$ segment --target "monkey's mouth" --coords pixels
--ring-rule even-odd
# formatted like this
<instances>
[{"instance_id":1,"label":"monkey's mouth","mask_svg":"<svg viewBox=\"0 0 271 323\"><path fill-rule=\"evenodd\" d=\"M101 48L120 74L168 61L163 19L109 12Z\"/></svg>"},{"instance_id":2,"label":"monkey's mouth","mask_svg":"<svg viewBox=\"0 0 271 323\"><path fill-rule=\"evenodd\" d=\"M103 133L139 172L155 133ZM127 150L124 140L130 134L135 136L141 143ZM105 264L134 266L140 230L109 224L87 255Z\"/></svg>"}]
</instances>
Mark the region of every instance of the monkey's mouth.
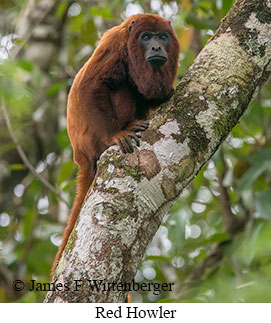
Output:
<instances>
[{"instance_id":1,"label":"monkey's mouth","mask_svg":"<svg viewBox=\"0 0 271 323\"><path fill-rule=\"evenodd\" d=\"M159 67L163 66L166 62L167 61L167 57L163 56L151 56L146 58L148 63L153 67Z\"/></svg>"}]
</instances>

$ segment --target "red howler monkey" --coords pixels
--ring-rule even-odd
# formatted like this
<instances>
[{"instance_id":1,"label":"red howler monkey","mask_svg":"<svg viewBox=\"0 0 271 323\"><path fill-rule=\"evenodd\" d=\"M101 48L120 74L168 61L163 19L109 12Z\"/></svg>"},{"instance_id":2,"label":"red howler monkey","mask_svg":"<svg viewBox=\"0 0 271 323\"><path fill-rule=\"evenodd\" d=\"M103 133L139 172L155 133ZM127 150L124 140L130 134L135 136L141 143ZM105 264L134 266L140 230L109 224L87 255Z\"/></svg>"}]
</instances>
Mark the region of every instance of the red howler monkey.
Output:
<instances>
[{"instance_id":1,"label":"red howler monkey","mask_svg":"<svg viewBox=\"0 0 271 323\"><path fill-rule=\"evenodd\" d=\"M176 76L178 58L179 54L179 44L169 21L156 15L148 14L139 14L129 18L120 25L113 28L106 32L92 56L86 63L76 76L69 94L67 112L67 125L68 133L73 149L75 163L79 166L76 198L63 236L61 245L55 259L52 270L53 275L74 225L89 187L94 178L96 170L96 163L100 155L112 144L117 144L123 153L130 153L134 151L132 140L139 146L139 132L148 129L148 122L144 121L148 116L149 111L168 99L173 93L173 82Z\"/></svg>"}]
</instances>

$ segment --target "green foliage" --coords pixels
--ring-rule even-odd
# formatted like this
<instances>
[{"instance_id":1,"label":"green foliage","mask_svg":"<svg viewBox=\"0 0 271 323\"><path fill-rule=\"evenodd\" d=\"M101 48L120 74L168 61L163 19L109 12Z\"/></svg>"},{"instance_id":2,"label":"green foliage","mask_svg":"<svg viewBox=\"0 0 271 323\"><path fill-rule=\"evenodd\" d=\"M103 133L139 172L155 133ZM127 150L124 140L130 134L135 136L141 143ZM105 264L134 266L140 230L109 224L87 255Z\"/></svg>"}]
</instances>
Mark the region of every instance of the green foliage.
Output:
<instances>
[{"instance_id":1,"label":"green foliage","mask_svg":"<svg viewBox=\"0 0 271 323\"><path fill-rule=\"evenodd\" d=\"M271 215L271 126L271 87L270 82L264 86L221 149L199 173L191 185L185 189L166 217L148 249L136 276L136 282L148 281L166 283L174 282L173 293L164 292L156 296L151 293L133 293L134 302L271 302L271 295L269 285L271 269L270 245ZM149 1L128 1L96 2L95 6L87 2L74 2L68 9L69 1L61 0L51 14L50 20L55 34L44 40L55 45L55 51L46 66L42 64L42 59L32 59L23 52L14 60L7 60L8 47L6 43L15 28L11 21L19 20L23 1L11 2L0 10L0 18L10 29L0 29L0 96L6 106L14 131L31 164L52 185L71 203L74 197L76 178L76 168L72 160L72 152L65 125L67 95L74 76L92 53L104 31L121 21L132 5L141 5L142 10L149 11L154 5ZM6 276L0 279L0 302L41 302L44 297L44 292L26 292L16 296L11 291L12 279L21 279L29 283L32 278L42 283L49 282L49 273L63 230L60 220L68 216L69 211L57 195L44 186L28 169L21 159L2 119L0 134L0 222L1 268L5 269ZM233 4L233 0L212 1L198 0L193 1L185 0L177 2L168 0L160 2L153 12L171 18L182 48L178 72L179 80L191 64L201 47L205 45ZM231 233L225 226L225 200L220 193L223 187L227 193L226 203L235 218L246 224ZM23 48L28 51L34 39L29 39ZM23 40L19 38L10 41L17 45L23 45ZM219 257L209 257L215 249L220 251ZM206 270L201 270L207 262Z\"/></svg>"},{"instance_id":2,"label":"green foliage","mask_svg":"<svg viewBox=\"0 0 271 323\"><path fill-rule=\"evenodd\" d=\"M252 185L259 177L265 173L265 172L270 173L271 169L271 148L266 148L268 149L263 149L256 153L251 156L249 160L251 164L250 168L248 169L242 177L237 188L241 191Z\"/></svg>"},{"instance_id":3,"label":"green foliage","mask_svg":"<svg viewBox=\"0 0 271 323\"><path fill-rule=\"evenodd\" d=\"M74 170L74 165L73 161L69 161L62 165L62 166L59 173L58 184L60 185L65 181L69 179L72 174Z\"/></svg>"}]
</instances>

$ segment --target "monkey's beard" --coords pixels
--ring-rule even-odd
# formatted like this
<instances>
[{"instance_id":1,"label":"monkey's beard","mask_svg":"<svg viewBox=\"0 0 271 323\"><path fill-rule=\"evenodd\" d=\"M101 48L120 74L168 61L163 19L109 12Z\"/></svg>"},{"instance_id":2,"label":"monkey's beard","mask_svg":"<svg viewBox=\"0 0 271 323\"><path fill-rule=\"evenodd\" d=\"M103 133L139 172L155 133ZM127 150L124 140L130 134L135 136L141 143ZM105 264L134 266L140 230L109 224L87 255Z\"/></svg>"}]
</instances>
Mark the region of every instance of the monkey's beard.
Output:
<instances>
[{"instance_id":1,"label":"monkey's beard","mask_svg":"<svg viewBox=\"0 0 271 323\"><path fill-rule=\"evenodd\" d=\"M136 58L129 62L129 72L132 79L136 85L139 91L145 98L149 100L154 99L162 99L168 96L171 91L173 82L175 77L175 72L167 62L161 67L154 68L150 66L144 59L136 59Z\"/></svg>"}]
</instances>

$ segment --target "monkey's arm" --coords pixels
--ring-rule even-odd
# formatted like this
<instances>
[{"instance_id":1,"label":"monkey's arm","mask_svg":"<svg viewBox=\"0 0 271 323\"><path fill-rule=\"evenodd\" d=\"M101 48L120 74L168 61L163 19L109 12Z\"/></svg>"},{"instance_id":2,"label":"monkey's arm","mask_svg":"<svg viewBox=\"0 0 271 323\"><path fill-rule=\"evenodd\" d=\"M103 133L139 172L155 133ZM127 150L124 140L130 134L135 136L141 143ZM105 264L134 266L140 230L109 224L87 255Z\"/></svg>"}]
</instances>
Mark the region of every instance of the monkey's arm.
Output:
<instances>
[{"instance_id":1,"label":"monkey's arm","mask_svg":"<svg viewBox=\"0 0 271 323\"><path fill-rule=\"evenodd\" d=\"M80 166L80 160L82 154L90 160L96 159L110 146L114 144L118 144L124 153L133 152L132 139L138 146L140 136L136 133L148 129L148 122L140 120L136 120L136 103L131 91L124 87L114 91L109 90L105 84L101 83L89 88L81 86L72 89L69 97L67 122L68 120L68 132L74 151L74 159Z\"/></svg>"}]
</instances>

